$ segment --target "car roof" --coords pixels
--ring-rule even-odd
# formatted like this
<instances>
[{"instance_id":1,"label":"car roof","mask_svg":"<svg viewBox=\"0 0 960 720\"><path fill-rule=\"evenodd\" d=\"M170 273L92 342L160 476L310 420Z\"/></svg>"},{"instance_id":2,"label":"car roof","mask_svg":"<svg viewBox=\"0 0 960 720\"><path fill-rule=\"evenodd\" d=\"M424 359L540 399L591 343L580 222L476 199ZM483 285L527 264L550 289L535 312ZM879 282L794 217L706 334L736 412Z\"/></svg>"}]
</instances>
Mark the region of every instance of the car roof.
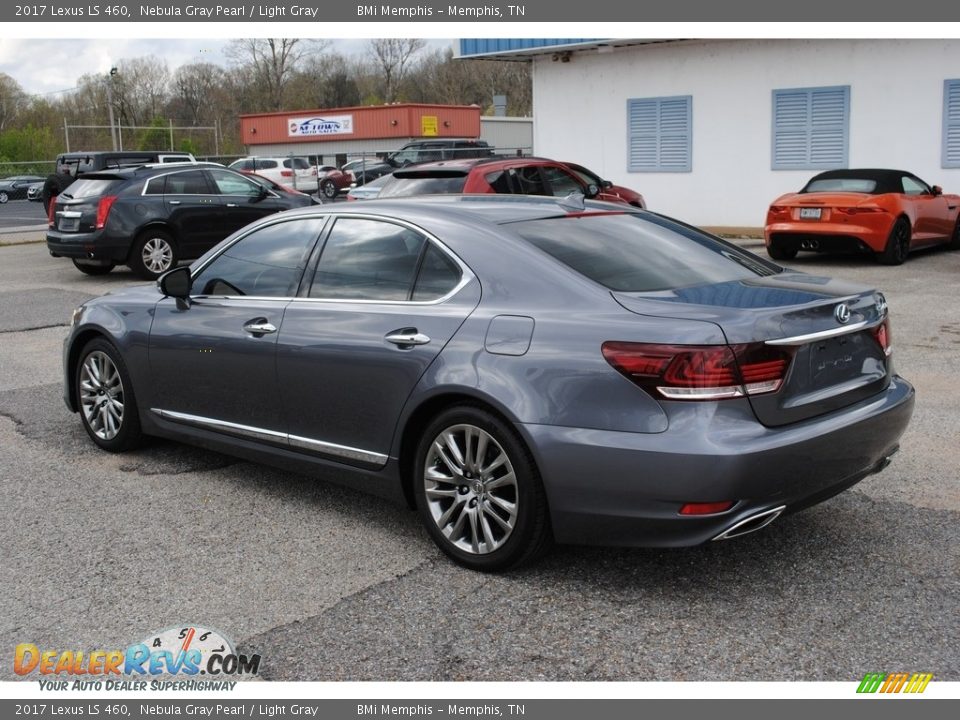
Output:
<instances>
[{"instance_id":1,"label":"car roof","mask_svg":"<svg viewBox=\"0 0 960 720\"><path fill-rule=\"evenodd\" d=\"M852 169L840 169L827 171L812 177L804 187L804 189L817 180L838 179L847 179L870 180L876 182L876 194L893 193L902 192L901 177L906 176L920 180L917 176L910 172L901 170L889 169L866 168L860 169L854 168Z\"/></svg>"},{"instance_id":2,"label":"car roof","mask_svg":"<svg viewBox=\"0 0 960 720\"><path fill-rule=\"evenodd\" d=\"M406 177L414 177L419 174L428 173L432 171L446 171L450 173L469 173L473 168L483 166L493 166L519 163L531 166L539 166L551 164L560 165L564 163L544 158L525 156L521 157L505 155L482 158L469 158L453 159L416 164L395 171L394 175L401 178Z\"/></svg>"},{"instance_id":3,"label":"car roof","mask_svg":"<svg viewBox=\"0 0 960 720\"><path fill-rule=\"evenodd\" d=\"M214 169L228 169L219 163L205 162L184 162L182 163L154 163L117 167L83 174L80 179L131 179L181 170Z\"/></svg>"},{"instance_id":4,"label":"car roof","mask_svg":"<svg viewBox=\"0 0 960 720\"><path fill-rule=\"evenodd\" d=\"M546 196L520 196L489 194L476 194L454 195L443 194L403 198L377 199L356 203L349 203L324 206L324 211L332 213L374 214L411 220L440 216L463 221L488 223L497 225L566 216L641 214L645 212L635 208L596 201L584 201L582 208L565 203L565 198ZM292 213L307 214L318 211L318 206L288 211L284 215Z\"/></svg>"}]
</instances>

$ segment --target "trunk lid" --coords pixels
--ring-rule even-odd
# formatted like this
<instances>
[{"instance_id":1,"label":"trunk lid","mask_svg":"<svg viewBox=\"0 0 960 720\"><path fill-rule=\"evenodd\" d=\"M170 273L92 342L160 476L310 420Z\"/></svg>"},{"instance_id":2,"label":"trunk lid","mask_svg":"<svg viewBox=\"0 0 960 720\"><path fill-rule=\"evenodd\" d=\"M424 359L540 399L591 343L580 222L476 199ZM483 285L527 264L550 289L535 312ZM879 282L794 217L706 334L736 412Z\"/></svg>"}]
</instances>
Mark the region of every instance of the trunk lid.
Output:
<instances>
[{"instance_id":1,"label":"trunk lid","mask_svg":"<svg viewBox=\"0 0 960 720\"><path fill-rule=\"evenodd\" d=\"M720 327L729 344L762 344L785 351L792 356L784 381L777 392L747 396L757 417L766 426L780 426L824 414L863 400L883 390L889 382L891 370L889 358L875 335L875 330L886 318L886 301L875 290L837 280L798 273L787 272L779 275L648 293L611 293L625 309L639 314L666 318L708 320Z\"/></svg>"}]
</instances>

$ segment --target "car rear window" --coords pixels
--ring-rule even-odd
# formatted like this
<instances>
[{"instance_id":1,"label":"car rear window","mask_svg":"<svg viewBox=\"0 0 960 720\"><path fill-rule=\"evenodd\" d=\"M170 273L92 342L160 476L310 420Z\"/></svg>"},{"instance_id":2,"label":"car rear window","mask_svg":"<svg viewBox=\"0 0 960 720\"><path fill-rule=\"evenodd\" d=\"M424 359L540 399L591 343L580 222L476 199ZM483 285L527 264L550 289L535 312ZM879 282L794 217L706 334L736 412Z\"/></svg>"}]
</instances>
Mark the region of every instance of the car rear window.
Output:
<instances>
[{"instance_id":1,"label":"car rear window","mask_svg":"<svg viewBox=\"0 0 960 720\"><path fill-rule=\"evenodd\" d=\"M107 178L82 178L71 183L67 189L63 193L65 197L70 197L77 199L107 195L116 186L122 183L123 180Z\"/></svg>"},{"instance_id":2,"label":"car rear window","mask_svg":"<svg viewBox=\"0 0 960 720\"><path fill-rule=\"evenodd\" d=\"M686 226L663 218L622 213L614 214L569 216L512 223L507 226L535 246L582 275L615 292L653 292L692 286L746 280L776 273L776 268L747 253Z\"/></svg>"},{"instance_id":3,"label":"car rear window","mask_svg":"<svg viewBox=\"0 0 960 720\"><path fill-rule=\"evenodd\" d=\"M829 178L811 181L801 192L803 193L820 192L837 192L874 193L877 188L877 180L862 178Z\"/></svg>"},{"instance_id":4,"label":"car rear window","mask_svg":"<svg viewBox=\"0 0 960 720\"><path fill-rule=\"evenodd\" d=\"M399 177L394 173L394 181L385 185L379 194L379 198L413 196L431 194L451 194L462 193L466 182L466 175L431 177Z\"/></svg>"}]
</instances>

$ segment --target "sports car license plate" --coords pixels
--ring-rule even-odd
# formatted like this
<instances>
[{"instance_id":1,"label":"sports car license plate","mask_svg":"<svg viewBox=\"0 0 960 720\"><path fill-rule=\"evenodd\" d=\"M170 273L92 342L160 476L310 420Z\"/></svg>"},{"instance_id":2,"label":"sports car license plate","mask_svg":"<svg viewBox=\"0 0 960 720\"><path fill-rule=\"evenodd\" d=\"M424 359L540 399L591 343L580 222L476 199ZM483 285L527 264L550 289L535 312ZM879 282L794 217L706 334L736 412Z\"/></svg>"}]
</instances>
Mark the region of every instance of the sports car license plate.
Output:
<instances>
[{"instance_id":1,"label":"sports car license plate","mask_svg":"<svg viewBox=\"0 0 960 720\"><path fill-rule=\"evenodd\" d=\"M821 217L822 208L801 208L799 215L800 219L815 219L819 220Z\"/></svg>"},{"instance_id":2,"label":"sports car license plate","mask_svg":"<svg viewBox=\"0 0 960 720\"><path fill-rule=\"evenodd\" d=\"M58 229L61 231L77 231L79 224L79 218L61 218L58 225Z\"/></svg>"}]
</instances>

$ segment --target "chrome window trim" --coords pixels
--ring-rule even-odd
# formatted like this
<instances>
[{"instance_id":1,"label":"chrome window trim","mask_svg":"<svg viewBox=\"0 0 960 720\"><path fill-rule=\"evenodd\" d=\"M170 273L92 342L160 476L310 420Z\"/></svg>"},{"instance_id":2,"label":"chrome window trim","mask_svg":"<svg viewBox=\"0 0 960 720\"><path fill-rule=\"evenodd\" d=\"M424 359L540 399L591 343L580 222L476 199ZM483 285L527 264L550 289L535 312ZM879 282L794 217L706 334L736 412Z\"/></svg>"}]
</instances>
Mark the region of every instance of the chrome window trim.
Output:
<instances>
[{"instance_id":1,"label":"chrome window trim","mask_svg":"<svg viewBox=\"0 0 960 720\"><path fill-rule=\"evenodd\" d=\"M461 278L457 285L445 295L437 299L424 301L404 300L379 300L339 298L314 298L294 296L279 297L214 295L191 295L191 299L262 300L287 300L293 302L380 305L427 306L436 305L446 302L457 294L476 277L467 265L448 247L432 233L408 221L390 217L363 213L339 213L334 211L327 213L319 213L285 218L273 216L272 220L256 226L237 238L218 253L196 268L191 268L191 278L198 276L206 267L236 244L254 232L274 224L302 219L320 218L326 221L320 232L320 238L326 234L330 225L340 218L357 218L391 223L403 226L424 236L428 241L432 242L454 262L461 269Z\"/></svg>"},{"instance_id":2,"label":"chrome window trim","mask_svg":"<svg viewBox=\"0 0 960 720\"><path fill-rule=\"evenodd\" d=\"M864 321L850 325L833 328L828 330L789 337L764 341L766 345L775 346L798 346L819 340L831 338L853 333L878 326L883 322L884 318L880 318L870 321Z\"/></svg>"},{"instance_id":3,"label":"chrome window trim","mask_svg":"<svg viewBox=\"0 0 960 720\"><path fill-rule=\"evenodd\" d=\"M385 454L324 441L231 422L158 408L151 408L151 412L167 420L227 434L258 440L263 440L342 459L352 460L382 467L386 465L389 456Z\"/></svg>"}]
</instances>

